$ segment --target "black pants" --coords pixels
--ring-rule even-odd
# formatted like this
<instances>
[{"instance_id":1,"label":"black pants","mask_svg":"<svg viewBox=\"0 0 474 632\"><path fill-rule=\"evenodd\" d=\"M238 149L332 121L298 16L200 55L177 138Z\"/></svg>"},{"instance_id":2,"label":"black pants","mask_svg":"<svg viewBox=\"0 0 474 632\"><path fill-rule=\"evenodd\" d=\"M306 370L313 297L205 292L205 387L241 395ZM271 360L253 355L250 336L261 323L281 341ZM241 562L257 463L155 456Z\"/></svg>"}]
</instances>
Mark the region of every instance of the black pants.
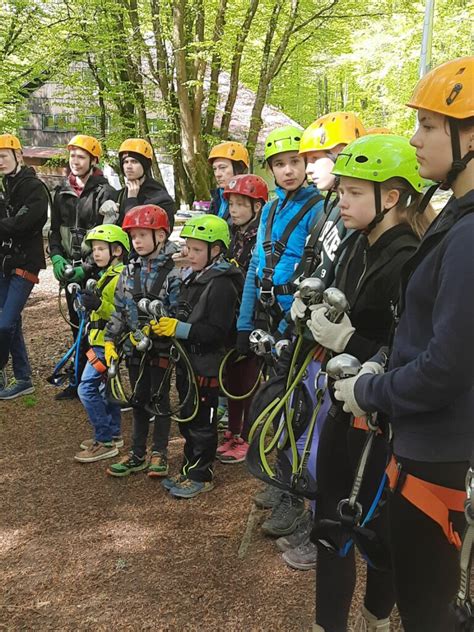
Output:
<instances>
[{"instance_id":1,"label":"black pants","mask_svg":"<svg viewBox=\"0 0 474 632\"><path fill-rule=\"evenodd\" d=\"M316 572L316 622L328 632L345 632L356 579L354 545L344 557L322 545L321 540L331 542L336 549L342 549L351 537L350 533L323 521L340 521L337 506L342 499L348 498L352 487L355 472L367 435L365 431L352 428L349 424L350 417L334 405L329 413L321 433L318 453L316 478L318 490L315 514L315 527L311 536L318 544L318 560ZM366 525L372 532L373 541L368 537L360 537L358 547L362 554L378 563L381 568L376 568L369 562L367 566L367 579L364 606L375 616L381 619L389 616L395 602L388 541L387 513L385 504L379 509L377 515ZM388 452L388 444L382 436L377 436L374 442L359 496L365 515L374 500L384 473Z\"/></svg>"},{"instance_id":2,"label":"black pants","mask_svg":"<svg viewBox=\"0 0 474 632\"><path fill-rule=\"evenodd\" d=\"M69 317L70 324L74 342L77 339L79 323L79 318L73 304L74 304L74 295L67 291L67 286L65 291ZM89 347L87 335L84 335L80 344L79 351L77 385L78 385L87 361L86 353Z\"/></svg>"},{"instance_id":3,"label":"black pants","mask_svg":"<svg viewBox=\"0 0 474 632\"><path fill-rule=\"evenodd\" d=\"M397 602L405 632L452 632L454 628L454 621L449 608L459 586L459 554L455 546L449 543L439 525L406 500L400 493L396 492L389 499L389 513L394 579ZM464 480L468 467L468 463L429 463L397 458L402 465L402 472L409 473L422 479L436 484L459 490L464 490ZM462 535L466 526L464 514L460 512L451 512L450 517L456 531Z\"/></svg>"},{"instance_id":4,"label":"black pants","mask_svg":"<svg viewBox=\"0 0 474 632\"><path fill-rule=\"evenodd\" d=\"M147 364L143 369L135 394L138 405L134 405L133 414L132 452L141 458L146 455L146 445L149 429L151 413L145 407L150 401L152 395L162 383L165 373L164 369ZM152 450L166 454L167 451L171 421L169 416L156 416L153 425L153 435ZM139 376L140 368L138 364L132 363L128 367L131 385L134 389ZM169 410L169 395L170 387L169 383L162 388L163 395L162 404L163 410Z\"/></svg>"},{"instance_id":5,"label":"black pants","mask_svg":"<svg viewBox=\"0 0 474 632\"><path fill-rule=\"evenodd\" d=\"M211 481L213 477L213 466L218 442L217 421L212 409L217 407L218 399L218 388L210 389L200 388L200 402L196 417L190 422L179 423L179 428L185 442L181 474L194 481L205 482ZM180 373L177 377L177 386L181 402L185 398L188 388L188 384L186 376ZM181 416L185 417L191 414L193 407L193 401L189 401L181 412Z\"/></svg>"}]
</instances>

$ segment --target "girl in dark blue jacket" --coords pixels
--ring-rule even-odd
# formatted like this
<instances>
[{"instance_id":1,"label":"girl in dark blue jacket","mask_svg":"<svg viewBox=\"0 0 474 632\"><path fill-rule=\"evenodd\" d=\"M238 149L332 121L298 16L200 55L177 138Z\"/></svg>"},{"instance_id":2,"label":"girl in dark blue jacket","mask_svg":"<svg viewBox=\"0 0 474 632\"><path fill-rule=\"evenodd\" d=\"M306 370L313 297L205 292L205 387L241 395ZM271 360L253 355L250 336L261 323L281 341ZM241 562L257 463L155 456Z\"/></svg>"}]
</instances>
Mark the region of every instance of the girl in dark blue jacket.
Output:
<instances>
[{"instance_id":1,"label":"girl in dark blue jacket","mask_svg":"<svg viewBox=\"0 0 474 632\"><path fill-rule=\"evenodd\" d=\"M447 62L421 79L408 105L418 110L419 127L411 141L415 148L421 175L451 187L453 196L426 234L417 252L403 270L400 316L388 373L373 375L367 366L357 377L336 382L336 397L345 402L345 408L358 415L379 410L389 416L392 425L394 458L388 470L392 491L389 507L392 557L397 601L405 632L444 632L454 630L454 617L449 608L459 583L458 549L465 524L463 506L466 497L464 480L474 446L474 365L472 358L474 347L474 257L474 161L474 56Z\"/></svg>"}]
</instances>

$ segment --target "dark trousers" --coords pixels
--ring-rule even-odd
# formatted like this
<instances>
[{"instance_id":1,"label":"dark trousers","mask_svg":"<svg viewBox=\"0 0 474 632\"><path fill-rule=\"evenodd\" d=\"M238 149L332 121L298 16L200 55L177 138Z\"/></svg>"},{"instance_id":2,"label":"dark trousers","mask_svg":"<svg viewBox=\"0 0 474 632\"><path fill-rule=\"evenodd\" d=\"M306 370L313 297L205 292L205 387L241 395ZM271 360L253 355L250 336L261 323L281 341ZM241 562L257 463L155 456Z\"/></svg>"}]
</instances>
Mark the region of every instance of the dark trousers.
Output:
<instances>
[{"instance_id":1,"label":"dark trousers","mask_svg":"<svg viewBox=\"0 0 474 632\"><path fill-rule=\"evenodd\" d=\"M213 464L216 452L218 440L217 424L216 417L213 413L213 408L217 408L218 396L218 387L212 388L200 388L200 400L197 415L192 421L179 423L179 428L185 442L181 474L194 481L205 482L211 481L213 477ZM177 386L181 402L185 398L188 387L187 377L178 373L177 378ZM191 414L194 405L190 401L181 412L181 416L185 417Z\"/></svg>"},{"instance_id":2,"label":"dark trousers","mask_svg":"<svg viewBox=\"0 0 474 632\"><path fill-rule=\"evenodd\" d=\"M227 387L230 393L237 395L242 395L250 391L256 382L259 370L259 363L257 357L252 355L243 359L236 363L228 363L227 370ZM249 397L242 400L238 400L228 399L229 431L236 435L241 435L244 440L247 441L250 428L248 422L249 409L253 398L253 394Z\"/></svg>"},{"instance_id":3,"label":"dark trousers","mask_svg":"<svg viewBox=\"0 0 474 632\"><path fill-rule=\"evenodd\" d=\"M140 373L140 365L132 361L128 367L132 388L136 388L135 392L136 404L134 404L133 415L132 452L142 459L146 454L146 445L149 432L150 419L153 415L145 408L150 402L152 394L156 392L162 383L165 373L165 369L155 366L145 365L137 385L138 378ZM152 451L160 452L166 455L168 444L171 420L169 416L161 416L155 415L153 426ZM163 411L170 410L169 396L170 386L169 381L161 390L163 397L159 406Z\"/></svg>"},{"instance_id":4,"label":"dark trousers","mask_svg":"<svg viewBox=\"0 0 474 632\"><path fill-rule=\"evenodd\" d=\"M67 291L67 286L65 292L71 329L74 342L77 339L79 323L79 318L74 306L74 295ZM79 383L87 362L86 353L89 347L87 337L88 336L84 335L80 344L79 351L79 362L78 367L77 386Z\"/></svg>"},{"instance_id":5,"label":"dark trousers","mask_svg":"<svg viewBox=\"0 0 474 632\"><path fill-rule=\"evenodd\" d=\"M455 628L453 616L450 612L450 605L459 587L459 552L446 538L440 526L404 498L399 492L390 495L388 508L396 599L405 632L453 632ZM464 490L464 480L468 467L468 463L432 463L397 459L402 465L402 471L436 484L459 490ZM450 518L456 531L462 535L466 526L464 514L460 512L450 512Z\"/></svg>"},{"instance_id":6,"label":"dark trousers","mask_svg":"<svg viewBox=\"0 0 474 632\"><path fill-rule=\"evenodd\" d=\"M316 477L318 489L318 496L316 501L314 538L329 539L338 549L344 547L350 538L350 534L321 522L325 520L340 521L337 506L339 501L349 497L355 472L367 435L365 431L351 428L349 424L350 417L334 406L330 411L321 431L317 461ZM356 579L356 570L354 545L344 557L326 547L318 540L318 562L316 572L316 622L328 632L345 632ZM375 616L381 619L389 616L395 602L391 570L380 570L368 564L364 606ZM374 500L385 469L388 446L384 438L380 436L375 439L359 496L365 515ZM390 566L386 503L379 511L377 516L367 524L377 537L375 541L363 540L362 554L374 559L384 559L386 567Z\"/></svg>"}]
</instances>

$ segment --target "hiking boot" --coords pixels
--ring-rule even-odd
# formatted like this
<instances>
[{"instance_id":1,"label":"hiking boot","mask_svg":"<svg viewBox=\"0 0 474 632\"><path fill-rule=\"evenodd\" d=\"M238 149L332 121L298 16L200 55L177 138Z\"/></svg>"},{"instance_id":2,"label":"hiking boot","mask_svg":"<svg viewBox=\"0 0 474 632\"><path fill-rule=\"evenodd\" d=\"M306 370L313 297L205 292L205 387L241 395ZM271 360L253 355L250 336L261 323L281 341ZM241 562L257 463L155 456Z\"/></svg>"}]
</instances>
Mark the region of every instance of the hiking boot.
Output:
<instances>
[{"instance_id":1,"label":"hiking boot","mask_svg":"<svg viewBox=\"0 0 474 632\"><path fill-rule=\"evenodd\" d=\"M280 502L283 491L274 486L267 484L265 488L261 490L254 495L253 500L255 504L258 508L265 509L269 509L273 507Z\"/></svg>"},{"instance_id":2,"label":"hiking boot","mask_svg":"<svg viewBox=\"0 0 474 632\"><path fill-rule=\"evenodd\" d=\"M36 390L30 379L27 380L12 380L9 385L8 385L0 391L0 400L10 400L18 397L27 395L32 393Z\"/></svg>"},{"instance_id":3,"label":"hiking boot","mask_svg":"<svg viewBox=\"0 0 474 632\"><path fill-rule=\"evenodd\" d=\"M77 389L77 387L69 385L64 390L59 393L55 395L54 400L59 401L72 400L78 398Z\"/></svg>"},{"instance_id":4,"label":"hiking boot","mask_svg":"<svg viewBox=\"0 0 474 632\"><path fill-rule=\"evenodd\" d=\"M234 436L230 431L226 430L224 433L223 441L221 445L217 447L216 454L217 458L221 458L219 457L230 448L234 441Z\"/></svg>"},{"instance_id":5,"label":"hiking boot","mask_svg":"<svg viewBox=\"0 0 474 632\"><path fill-rule=\"evenodd\" d=\"M6 368L2 368L4 369L0 369L0 391L5 389L7 387L8 383L7 373Z\"/></svg>"},{"instance_id":6,"label":"hiking boot","mask_svg":"<svg viewBox=\"0 0 474 632\"><path fill-rule=\"evenodd\" d=\"M233 442L230 446L228 450L219 456L220 462L228 464L237 463L241 463L245 461L247 453L249 448L249 444L240 437L235 437Z\"/></svg>"},{"instance_id":7,"label":"hiking boot","mask_svg":"<svg viewBox=\"0 0 474 632\"><path fill-rule=\"evenodd\" d=\"M168 466L167 455L161 452L153 451L150 460L148 464L148 470L147 475L150 477L166 477L168 474L169 468Z\"/></svg>"},{"instance_id":8,"label":"hiking boot","mask_svg":"<svg viewBox=\"0 0 474 632\"><path fill-rule=\"evenodd\" d=\"M118 449L112 442L108 443L94 442L90 448L82 450L74 456L74 459L79 462L84 463L95 462L100 460L115 457L118 453Z\"/></svg>"},{"instance_id":9,"label":"hiking boot","mask_svg":"<svg viewBox=\"0 0 474 632\"><path fill-rule=\"evenodd\" d=\"M311 570L316 568L317 552L317 546L310 541L308 537L305 541L295 548L288 550L282 554L282 557L288 566L297 570Z\"/></svg>"},{"instance_id":10,"label":"hiking boot","mask_svg":"<svg viewBox=\"0 0 474 632\"><path fill-rule=\"evenodd\" d=\"M390 621L389 617L382 619L378 619L362 605L362 610L355 623L354 632L390 632Z\"/></svg>"},{"instance_id":11,"label":"hiking boot","mask_svg":"<svg viewBox=\"0 0 474 632\"><path fill-rule=\"evenodd\" d=\"M145 458L140 458L131 451L128 456L123 457L120 461L109 466L106 471L109 475L117 477L122 477L147 469L148 464Z\"/></svg>"},{"instance_id":12,"label":"hiking boot","mask_svg":"<svg viewBox=\"0 0 474 632\"><path fill-rule=\"evenodd\" d=\"M165 478L161 483L162 487L167 491L169 491L177 485L180 484L186 480L185 476L181 474L177 474L177 475L170 477Z\"/></svg>"},{"instance_id":13,"label":"hiking boot","mask_svg":"<svg viewBox=\"0 0 474 632\"><path fill-rule=\"evenodd\" d=\"M91 448L94 444L95 443L95 439L88 439L83 441L80 445L80 449L83 450L87 450ZM124 446L124 441L122 436L117 436L112 438L112 443L116 448L120 448Z\"/></svg>"},{"instance_id":14,"label":"hiking boot","mask_svg":"<svg viewBox=\"0 0 474 632\"><path fill-rule=\"evenodd\" d=\"M188 499L193 498L202 493L210 491L214 488L214 483L211 481L204 482L196 481L190 479L186 479L180 483L177 483L174 487L169 490L171 495L178 498L183 498Z\"/></svg>"},{"instance_id":15,"label":"hiking boot","mask_svg":"<svg viewBox=\"0 0 474 632\"><path fill-rule=\"evenodd\" d=\"M262 523L262 528L263 532L269 535L279 536L288 535L294 532L305 510L303 500L291 494L284 492L281 497L280 503L274 506L270 517Z\"/></svg>"},{"instance_id":16,"label":"hiking boot","mask_svg":"<svg viewBox=\"0 0 474 632\"><path fill-rule=\"evenodd\" d=\"M293 533L287 536L282 536L276 540L276 545L281 552L288 551L297 547L305 541L310 535L312 524L312 514L307 510L303 515L297 526L297 527Z\"/></svg>"}]
</instances>

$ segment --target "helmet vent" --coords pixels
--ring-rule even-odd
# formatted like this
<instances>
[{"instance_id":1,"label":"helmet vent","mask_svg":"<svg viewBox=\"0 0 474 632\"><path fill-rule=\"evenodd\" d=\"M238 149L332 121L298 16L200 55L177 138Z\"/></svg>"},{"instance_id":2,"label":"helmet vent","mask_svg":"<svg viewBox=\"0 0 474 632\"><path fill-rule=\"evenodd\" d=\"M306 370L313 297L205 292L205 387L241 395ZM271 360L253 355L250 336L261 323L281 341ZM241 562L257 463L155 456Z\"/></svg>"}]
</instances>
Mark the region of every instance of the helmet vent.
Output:
<instances>
[{"instance_id":1,"label":"helmet vent","mask_svg":"<svg viewBox=\"0 0 474 632\"><path fill-rule=\"evenodd\" d=\"M359 163L364 163L368 161L368 157L364 155L360 155L355 158L355 161Z\"/></svg>"}]
</instances>

